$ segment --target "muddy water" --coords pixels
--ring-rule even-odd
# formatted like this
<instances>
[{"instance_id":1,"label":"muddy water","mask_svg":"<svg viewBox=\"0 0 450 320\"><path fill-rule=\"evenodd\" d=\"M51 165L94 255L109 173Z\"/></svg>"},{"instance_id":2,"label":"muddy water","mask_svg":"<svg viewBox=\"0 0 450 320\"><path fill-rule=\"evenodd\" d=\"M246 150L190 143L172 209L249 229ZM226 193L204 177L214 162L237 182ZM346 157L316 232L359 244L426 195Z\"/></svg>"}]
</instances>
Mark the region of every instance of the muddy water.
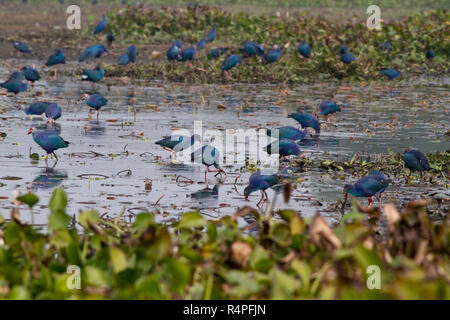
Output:
<instances>
[{"instance_id":1,"label":"muddy water","mask_svg":"<svg viewBox=\"0 0 450 320\"><path fill-rule=\"evenodd\" d=\"M234 212L237 208L246 204L257 205L259 194L252 195L247 203L234 189L233 183L243 164L226 164L228 179L221 185L212 173L208 175L208 187L204 183L204 169L201 165L172 162L168 153L153 143L178 128L194 131L194 121L202 121L203 130L266 128L296 124L295 120L287 118L287 114L301 110L314 112L322 99L331 98L344 104L343 110L327 127L323 127L320 139L311 139L301 143L306 156L314 160L333 159L349 159L355 151L365 154L382 154L389 151L400 152L406 147L414 147L426 152L450 149L450 139L444 136L450 125L448 78L439 80L419 79L413 84L403 84L391 89L372 86L346 88L333 84L283 87L287 92L281 91L279 86L258 84L208 85L199 86L178 84L127 84L110 80L110 89L104 84L97 85L95 90L106 96L109 101L100 114L100 122L88 118L88 107L80 101L82 94L94 92L92 85L72 78L63 78L56 81L49 79L37 83L35 88L19 95L17 99L4 95L0 95L0 131L8 134L0 142L0 211L6 218L11 205L11 191L18 188L23 193L29 188L41 198L33 217L25 207L21 212L23 220L45 225L48 211L47 204L53 188L60 185L67 191L69 198L69 213L74 214L81 210L95 208L102 214L113 216L123 210L123 216L131 219L133 215L143 210L158 211L157 218L161 221L177 219L181 213L190 210L199 210L209 218L217 218ZM279 197L276 207L297 209L307 218L320 211L330 222L337 222L342 214L332 208L342 197L343 184L355 181L344 173L342 180L315 170L297 175L303 180L294 192L290 203L284 204ZM59 161L54 169L46 169L44 160L30 161L29 151L45 154L26 133L31 126L46 126L45 122L37 116L31 120L16 105L30 103L37 99L57 101L63 107L63 117L56 122L62 137L70 142L69 148L58 150ZM445 188L416 184L411 187L390 187L386 192L386 199L396 202L414 198L425 192ZM237 188L241 194L250 174L245 172L238 181ZM3 66L0 70L0 78L4 79L10 71ZM245 153L245 144L238 144L236 152ZM151 188L145 188L145 179L151 180ZM272 199L275 192L269 191L269 195ZM55 159L50 159L49 164L53 165ZM36 98L36 92L44 94Z\"/></svg>"}]
</instances>

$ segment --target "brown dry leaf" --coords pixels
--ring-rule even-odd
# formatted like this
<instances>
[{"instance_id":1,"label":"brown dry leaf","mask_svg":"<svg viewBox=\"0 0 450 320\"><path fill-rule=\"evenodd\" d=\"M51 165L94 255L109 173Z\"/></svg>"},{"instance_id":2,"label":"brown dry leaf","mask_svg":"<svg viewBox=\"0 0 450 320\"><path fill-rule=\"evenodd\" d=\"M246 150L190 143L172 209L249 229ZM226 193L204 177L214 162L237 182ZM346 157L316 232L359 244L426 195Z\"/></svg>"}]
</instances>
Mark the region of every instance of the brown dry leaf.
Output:
<instances>
[{"instance_id":1,"label":"brown dry leaf","mask_svg":"<svg viewBox=\"0 0 450 320\"><path fill-rule=\"evenodd\" d=\"M396 208L392 203L388 203L384 208L384 213L388 221L390 231L391 230L393 229L395 224L401 219L401 215L400 214Z\"/></svg>"},{"instance_id":2,"label":"brown dry leaf","mask_svg":"<svg viewBox=\"0 0 450 320\"><path fill-rule=\"evenodd\" d=\"M250 258L251 252L252 254L252 249L250 245L246 242L241 241L237 241L232 244L231 249L231 258L234 263L238 265L243 267L247 265Z\"/></svg>"},{"instance_id":3,"label":"brown dry leaf","mask_svg":"<svg viewBox=\"0 0 450 320\"><path fill-rule=\"evenodd\" d=\"M314 218L309 229L309 236L318 244L322 238L326 240L335 248L341 248L342 244L338 237L334 233L327 223L324 218L317 214Z\"/></svg>"},{"instance_id":4,"label":"brown dry leaf","mask_svg":"<svg viewBox=\"0 0 450 320\"><path fill-rule=\"evenodd\" d=\"M216 108L220 111L222 111L228 108L224 105L222 104L217 105Z\"/></svg>"},{"instance_id":5,"label":"brown dry leaf","mask_svg":"<svg viewBox=\"0 0 450 320\"><path fill-rule=\"evenodd\" d=\"M430 201L423 199L417 199L419 200L414 200L408 203L406 209L413 209L419 207L424 207L430 203Z\"/></svg>"},{"instance_id":6,"label":"brown dry leaf","mask_svg":"<svg viewBox=\"0 0 450 320\"><path fill-rule=\"evenodd\" d=\"M154 50L153 52L152 50L151 57L153 59L157 59L161 57L162 53L159 51Z\"/></svg>"}]
</instances>

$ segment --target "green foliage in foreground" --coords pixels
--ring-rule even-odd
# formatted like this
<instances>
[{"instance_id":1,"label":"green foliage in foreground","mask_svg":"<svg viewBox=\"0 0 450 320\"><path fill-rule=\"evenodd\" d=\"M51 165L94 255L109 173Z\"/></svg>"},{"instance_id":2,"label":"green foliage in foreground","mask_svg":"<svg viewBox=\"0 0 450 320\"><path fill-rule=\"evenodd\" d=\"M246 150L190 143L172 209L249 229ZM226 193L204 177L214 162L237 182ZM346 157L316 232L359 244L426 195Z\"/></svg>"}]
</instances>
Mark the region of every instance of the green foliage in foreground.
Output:
<instances>
[{"instance_id":1,"label":"green foliage in foreground","mask_svg":"<svg viewBox=\"0 0 450 320\"><path fill-rule=\"evenodd\" d=\"M447 40L449 15L445 9L413 14L406 19L401 19L383 24L380 31L370 30L365 26L365 22L347 17L337 22L329 21L321 17L311 17L301 13L290 17L227 12L219 8L205 6L195 9L158 9L144 8L138 9L131 6L124 9L116 9L108 14L108 27L120 39L124 39L128 42L145 44L158 42L168 44L177 39L184 41L186 47L199 41L213 24L217 24L217 40L199 54L192 68L182 63L175 64L174 71L167 61L157 61L144 65L136 65L131 68L112 66L107 68L107 74L112 76L135 75L145 78L164 78L168 80L198 82L225 81L220 69L223 58L214 61L208 60L206 56L209 49L218 46L226 46L230 48L229 53L239 53L239 48L245 40L252 40L270 47L275 44L283 48L281 60L273 64L264 65L257 59L245 59L242 65L232 70L234 80L244 82L304 82L312 79L321 81L329 79L350 79L355 80L384 79L379 72L380 68L395 68L401 71L404 78L421 74L440 74L448 72L450 45ZM337 50L344 43L359 60L349 65L343 65ZM304 39L310 44L312 53L309 59L301 58L296 51L297 44ZM380 44L386 41L391 42L393 49L390 53L379 49ZM432 62L426 60L425 51L430 47L437 53Z\"/></svg>"},{"instance_id":2,"label":"green foliage in foreground","mask_svg":"<svg viewBox=\"0 0 450 320\"><path fill-rule=\"evenodd\" d=\"M276 214L277 220L262 215L247 206L234 214L215 221L208 221L198 212L186 212L177 223L170 225L156 223L151 213L139 213L131 225L121 221L120 217L114 220L105 220L95 211L83 212L71 218L66 212L67 196L63 189L55 189L49 205L48 233L40 233L32 226L21 223L17 208L11 211L11 222L0 218L0 297L10 299L236 299L252 298L273 299L334 299L449 299L450 295L449 218L433 224L425 210L426 201L420 200L411 203L400 213L391 205L387 205L385 212L390 232L382 239L377 235L375 221L379 219L379 212L361 207L355 202L351 211L342 217L341 221L333 230L319 214L311 220L305 220L295 211L281 211ZM237 218L245 215L254 216L258 230L251 236L237 226ZM69 265L77 265L81 272L81 288L70 290L67 285L76 285L72 273L66 273ZM365 283L377 286L377 282L366 271L375 265L381 269L380 289L369 290ZM373 219L365 221L363 212L371 214ZM285 198L289 198L289 192L285 188Z\"/></svg>"}]
</instances>

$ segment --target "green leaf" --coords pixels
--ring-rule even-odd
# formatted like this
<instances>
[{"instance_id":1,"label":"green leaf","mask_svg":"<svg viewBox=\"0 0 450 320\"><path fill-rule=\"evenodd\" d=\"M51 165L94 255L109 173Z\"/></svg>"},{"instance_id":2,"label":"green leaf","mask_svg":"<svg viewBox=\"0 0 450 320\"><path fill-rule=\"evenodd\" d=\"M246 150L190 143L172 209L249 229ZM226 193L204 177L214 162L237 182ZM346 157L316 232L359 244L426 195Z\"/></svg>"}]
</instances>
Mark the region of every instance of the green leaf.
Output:
<instances>
[{"instance_id":1,"label":"green leaf","mask_svg":"<svg viewBox=\"0 0 450 320\"><path fill-rule=\"evenodd\" d=\"M308 289L310 285L310 279L312 272L312 270L309 264L305 261L304 261L296 259L292 262L291 266L294 271L299 275L302 281L304 286Z\"/></svg>"},{"instance_id":2,"label":"green leaf","mask_svg":"<svg viewBox=\"0 0 450 320\"><path fill-rule=\"evenodd\" d=\"M178 291L182 289L189 283L191 276L191 271L189 265L181 261L176 259L171 258L166 262L167 268L167 274L170 278L173 290Z\"/></svg>"},{"instance_id":3,"label":"green leaf","mask_svg":"<svg viewBox=\"0 0 450 320\"><path fill-rule=\"evenodd\" d=\"M38 204L39 199L36 195L32 193L28 193L17 198L17 200L23 203L28 205L31 209L37 202Z\"/></svg>"},{"instance_id":4,"label":"green leaf","mask_svg":"<svg viewBox=\"0 0 450 320\"><path fill-rule=\"evenodd\" d=\"M95 224L98 222L99 218L99 214L97 211L91 210L89 211L85 211L80 213L79 218L80 223L85 229L89 229L89 223L94 224Z\"/></svg>"},{"instance_id":5,"label":"green leaf","mask_svg":"<svg viewBox=\"0 0 450 320\"><path fill-rule=\"evenodd\" d=\"M33 154L29 154L31 155L29 156L31 160L35 160L38 161L39 159L39 154L37 153L31 153Z\"/></svg>"},{"instance_id":6,"label":"green leaf","mask_svg":"<svg viewBox=\"0 0 450 320\"><path fill-rule=\"evenodd\" d=\"M263 248L263 247L258 245L254 248L250 257L249 264L252 269L257 270L263 272L267 272L273 266L273 262L270 258L270 255L268 251Z\"/></svg>"},{"instance_id":7,"label":"green leaf","mask_svg":"<svg viewBox=\"0 0 450 320\"><path fill-rule=\"evenodd\" d=\"M107 287L108 284L107 281L106 275L104 271L96 267L92 266L87 266L85 270L87 286L88 285L96 287Z\"/></svg>"},{"instance_id":8,"label":"green leaf","mask_svg":"<svg viewBox=\"0 0 450 320\"><path fill-rule=\"evenodd\" d=\"M49 205L51 213L48 220L48 227L50 231L61 229L67 229L71 219L65 212L67 204L67 196L64 190L60 188L56 188L53 192Z\"/></svg>"},{"instance_id":9,"label":"green leaf","mask_svg":"<svg viewBox=\"0 0 450 320\"><path fill-rule=\"evenodd\" d=\"M112 263L113 269L115 273L119 273L127 268L127 260L126 256L121 249L120 249L116 247L110 247L109 251L111 263Z\"/></svg>"},{"instance_id":10,"label":"green leaf","mask_svg":"<svg viewBox=\"0 0 450 320\"><path fill-rule=\"evenodd\" d=\"M272 287L271 298L275 300L280 300L291 299L294 292L301 287L300 281L280 270L276 268L272 270Z\"/></svg>"},{"instance_id":11,"label":"green leaf","mask_svg":"<svg viewBox=\"0 0 450 320\"><path fill-rule=\"evenodd\" d=\"M135 221L135 225L136 229L141 230L143 230L149 227L154 221L153 215L149 213L145 212L146 213L140 213L136 215Z\"/></svg>"},{"instance_id":12,"label":"green leaf","mask_svg":"<svg viewBox=\"0 0 450 320\"><path fill-rule=\"evenodd\" d=\"M195 228L202 227L206 225L206 221L200 213L196 212L188 212L183 215L183 216L177 225L177 228L182 229Z\"/></svg>"},{"instance_id":13,"label":"green leaf","mask_svg":"<svg viewBox=\"0 0 450 320\"><path fill-rule=\"evenodd\" d=\"M11 300L29 300L31 299L31 295L27 288L23 286L14 286L9 294L8 298Z\"/></svg>"}]
</instances>

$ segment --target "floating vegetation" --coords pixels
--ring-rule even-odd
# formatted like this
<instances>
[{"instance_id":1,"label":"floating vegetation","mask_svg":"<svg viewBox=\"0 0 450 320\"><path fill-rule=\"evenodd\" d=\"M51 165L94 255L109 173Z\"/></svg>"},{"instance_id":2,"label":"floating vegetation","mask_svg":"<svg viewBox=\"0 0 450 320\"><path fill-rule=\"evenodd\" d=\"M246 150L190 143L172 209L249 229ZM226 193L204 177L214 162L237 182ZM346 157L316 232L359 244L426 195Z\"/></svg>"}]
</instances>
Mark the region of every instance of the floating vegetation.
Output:
<instances>
[{"instance_id":1,"label":"floating vegetation","mask_svg":"<svg viewBox=\"0 0 450 320\"><path fill-rule=\"evenodd\" d=\"M312 219L305 219L297 212L290 210L276 211L274 219L261 215L251 207L244 207L233 215L214 220L205 219L199 212L186 212L179 221L168 225L157 223L153 213L137 213L131 223L121 213L114 219L101 216L97 211L87 211L71 216L66 213L67 195L58 187L53 193L49 206L50 214L46 233L40 232L34 227L20 222L19 206L12 209L10 222L0 216L0 297L12 299L67 299L71 298L146 299L354 299L450 299L448 242L450 226L449 216L439 223L432 223L426 212L427 200L413 201L400 211L391 204L386 205L384 213L388 222L388 231L382 236L377 230L380 213L375 209L368 210L355 201L351 211L342 217L341 222L332 229L319 214ZM66 272L68 264L80 267L81 283L79 290L72 290L66 285L72 274ZM238 220L244 218L252 222L250 227L238 227ZM375 267L382 275L377 281L371 275ZM30 205L36 205L36 197L29 195ZM375 218L368 220L363 218L369 211ZM81 235L77 226L83 229Z\"/></svg>"}]
</instances>

